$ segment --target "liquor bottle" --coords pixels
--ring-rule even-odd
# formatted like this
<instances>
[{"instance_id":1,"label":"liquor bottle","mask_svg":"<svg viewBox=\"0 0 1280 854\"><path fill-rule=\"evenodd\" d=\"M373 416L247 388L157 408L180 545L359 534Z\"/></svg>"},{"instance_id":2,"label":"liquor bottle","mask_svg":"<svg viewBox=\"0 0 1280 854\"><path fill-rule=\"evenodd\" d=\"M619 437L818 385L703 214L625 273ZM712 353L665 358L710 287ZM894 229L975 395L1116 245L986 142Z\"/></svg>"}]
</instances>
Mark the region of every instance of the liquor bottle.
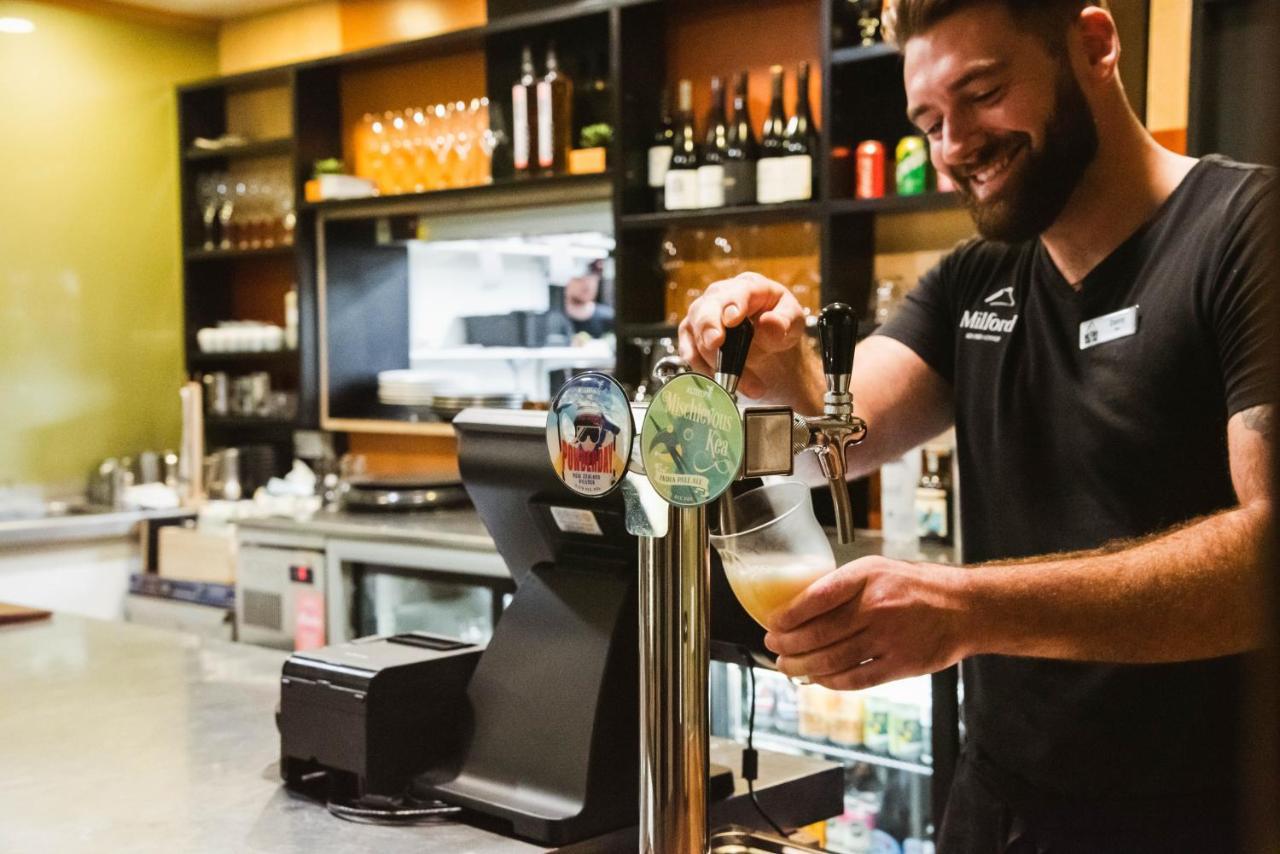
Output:
<instances>
[{"instance_id":1,"label":"liquor bottle","mask_svg":"<svg viewBox=\"0 0 1280 854\"><path fill-rule=\"evenodd\" d=\"M925 468L916 490L915 510L918 536L923 540L951 544L954 538L953 523L953 495L950 472L950 453L927 447L924 451Z\"/></svg>"},{"instance_id":2,"label":"liquor bottle","mask_svg":"<svg viewBox=\"0 0 1280 854\"><path fill-rule=\"evenodd\" d=\"M698 169L699 195L699 207L705 208L722 207L725 203L725 163L727 159L728 138L723 85L720 77L716 76L711 80L711 104L708 114L705 141Z\"/></svg>"},{"instance_id":3,"label":"liquor bottle","mask_svg":"<svg viewBox=\"0 0 1280 854\"><path fill-rule=\"evenodd\" d=\"M801 62L798 70L796 109L787 127L783 145L782 167L779 171L781 186L778 191L782 201L806 200L814 197L814 159L817 154L819 144L818 131L812 118L809 89L809 67L807 62Z\"/></svg>"},{"instance_id":4,"label":"liquor bottle","mask_svg":"<svg viewBox=\"0 0 1280 854\"><path fill-rule=\"evenodd\" d=\"M747 99L748 77L747 72L741 72L736 82L733 103L734 115L729 130L725 160L725 180L724 185L725 205L744 205L756 202L756 165L759 155L758 145L750 119Z\"/></svg>"},{"instance_id":5,"label":"liquor bottle","mask_svg":"<svg viewBox=\"0 0 1280 854\"><path fill-rule=\"evenodd\" d=\"M675 133L671 115L669 91L664 87L661 98L661 124L654 136L648 149L648 185L654 195L656 211L665 208L664 200L665 178L672 158Z\"/></svg>"},{"instance_id":6,"label":"liquor bottle","mask_svg":"<svg viewBox=\"0 0 1280 854\"><path fill-rule=\"evenodd\" d=\"M699 207L699 189L698 178L699 154L692 113L692 83L688 80L681 80L678 87L678 109L671 162L665 177L665 205L668 210L687 210Z\"/></svg>"},{"instance_id":7,"label":"liquor bottle","mask_svg":"<svg viewBox=\"0 0 1280 854\"><path fill-rule=\"evenodd\" d=\"M531 48L527 45L522 48L521 75L512 88L512 156L516 177L529 177L533 172L536 161L537 111L537 84Z\"/></svg>"},{"instance_id":8,"label":"liquor bottle","mask_svg":"<svg viewBox=\"0 0 1280 854\"><path fill-rule=\"evenodd\" d=\"M539 169L545 174L562 174L567 172L568 155L572 145L573 111L573 82L559 66L553 43L548 47L546 59L546 74L537 84L537 152Z\"/></svg>"},{"instance_id":9,"label":"liquor bottle","mask_svg":"<svg viewBox=\"0 0 1280 854\"><path fill-rule=\"evenodd\" d=\"M782 66L771 66L772 97L769 112L763 126L759 159L757 163L757 202L764 204L782 201L780 176L784 151L786 119L783 97L784 73Z\"/></svg>"}]
</instances>

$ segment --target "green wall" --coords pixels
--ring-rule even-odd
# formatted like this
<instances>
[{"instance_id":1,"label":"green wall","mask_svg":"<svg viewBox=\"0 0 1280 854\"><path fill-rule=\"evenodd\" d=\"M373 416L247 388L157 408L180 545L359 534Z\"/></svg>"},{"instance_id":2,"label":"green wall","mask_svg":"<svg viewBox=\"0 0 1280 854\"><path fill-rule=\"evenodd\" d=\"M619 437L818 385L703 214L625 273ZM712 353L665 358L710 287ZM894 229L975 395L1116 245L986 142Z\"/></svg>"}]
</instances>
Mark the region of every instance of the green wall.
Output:
<instances>
[{"instance_id":1,"label":"green wall","mask_svg":"<svg viewBox=\"0 0 1280 854\"><path fill-rule=\"evenodd\" d=\"M80 481L100 458L178 446L180 435L178 389L182 379L181 261L175 83L217 74L217 37L151 26L48 4L0 0L0 15L32 19L37 31L26 35L0 34L0 480L63 485Z\"/></svg>"}]
</instances>

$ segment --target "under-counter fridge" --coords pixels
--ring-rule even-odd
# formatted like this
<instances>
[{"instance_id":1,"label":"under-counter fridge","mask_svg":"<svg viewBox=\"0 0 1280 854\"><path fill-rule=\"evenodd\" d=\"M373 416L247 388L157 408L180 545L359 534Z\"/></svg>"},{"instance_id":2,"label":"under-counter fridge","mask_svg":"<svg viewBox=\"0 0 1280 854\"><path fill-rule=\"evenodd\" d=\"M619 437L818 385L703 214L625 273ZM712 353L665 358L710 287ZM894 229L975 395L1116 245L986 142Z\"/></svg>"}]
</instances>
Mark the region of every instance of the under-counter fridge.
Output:
<instances>
[{"instance_id":1,"label":"under-counter fridge","mask_svg":"<svg viewBox=\"0 0 1280 854\"><path fill-rule=\"evenodd\" d=\"M716 662L712 669L712 732L746 744L754 695L754 746L758 749L824 758L844 766L844 813L828 820L822 830L823 847L838 854L924 854L932 851L937 819L941 812L934 790L939 775L949 781L955 755L947 746L935 751L934 677L922 676L855 692L837 692L815 685L799 685L774 671L754 667L754 679L745 667ZM943 754L942 770L935 752ZM938 681L951 682L945 673ZM940 741L950 741L944 732Z\"/></svg>"},{"instance_id":2,"label":"under-counter fridge","mask_svg":"<svg viewBox=\"0 0 1280 854\"><path fill-rule=\"evenodd\" d=\"M801 685L770 669L714 661L710 673L711 733L747 743L754 697L753 745L759 749L820 757L841 764L845 770L844 811L822 827L823 847L838 854L924 854L931 851L957 761L962 733L958 666L930 676L911 678L856 692L837 692L815 685ZM958 547L910 540L899 544L885 542L879 534L860 531L852 546L835 546L838 565L865 555L880 554L904 560L955 563Z\"/></svg>"}]
</instances>

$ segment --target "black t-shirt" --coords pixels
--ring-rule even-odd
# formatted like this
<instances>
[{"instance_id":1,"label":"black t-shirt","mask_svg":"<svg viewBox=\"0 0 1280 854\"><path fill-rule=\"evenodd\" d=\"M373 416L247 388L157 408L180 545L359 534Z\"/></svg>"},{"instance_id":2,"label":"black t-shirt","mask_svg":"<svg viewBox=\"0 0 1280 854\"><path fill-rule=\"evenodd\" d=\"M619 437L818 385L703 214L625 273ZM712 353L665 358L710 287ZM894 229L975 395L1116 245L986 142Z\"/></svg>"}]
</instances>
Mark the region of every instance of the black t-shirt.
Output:
<instances>
[{"instance_id":1,"label":"black t-shirt","mask_svg":"<svg viewBox=\"0 0 1280 854\"><path fill-rule=\"evenodd\" d=\"M1272 399L1266 360L1265 255L1267 203L1275 185L1271 171L1210 156L1199 162L1151 219L1088 274L1078 292L1065 281L1038 239L1014 246L975 240L961 246L923 278L881 333L907 344L954 387L964 559L969 563L1092 548L1114 540L1148 535L1237 503L1229 473L1226 426L1230 415ZM964 662L966 729L971 743L1017 786L1075 799L1142 797L1229 790L1233 779L1240 661L1235 657L1162 665L1114 665L986 655Z\"/></svg>"}]
</instances>

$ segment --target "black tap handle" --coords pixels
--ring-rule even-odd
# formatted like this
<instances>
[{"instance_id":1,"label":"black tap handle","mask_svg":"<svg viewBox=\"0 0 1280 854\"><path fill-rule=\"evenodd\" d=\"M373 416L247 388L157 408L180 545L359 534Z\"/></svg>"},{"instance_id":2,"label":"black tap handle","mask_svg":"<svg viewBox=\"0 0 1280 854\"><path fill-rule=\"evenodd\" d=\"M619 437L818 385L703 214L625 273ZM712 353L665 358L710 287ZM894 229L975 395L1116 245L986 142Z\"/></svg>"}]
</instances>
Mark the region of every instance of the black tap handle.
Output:
<instances>
[{"instance_id":1,"label":"black tap handle","mask_svg":"<svg viewBox=\"0 0 1280 854\"><path fill-rule=\"evenodd\" d=\"M844 303L837 302L828 305L821 312L818 322L821 341L821 350L824 373L830 376L851 375L856 340L857 318L853 308Z\"/></svg>"},{"instance_id":2,"label":"black tap handle","mask_svg":"<svg viewBox=\"0 0 1280 854\"><path fill-rule=\"evenodd\" d=\"M725 339L719 353L717 368L717 373L741 377L744 368L754 334L754 327L749 317L737 326L725 328Z\"/></svg>"}]
</instances>

